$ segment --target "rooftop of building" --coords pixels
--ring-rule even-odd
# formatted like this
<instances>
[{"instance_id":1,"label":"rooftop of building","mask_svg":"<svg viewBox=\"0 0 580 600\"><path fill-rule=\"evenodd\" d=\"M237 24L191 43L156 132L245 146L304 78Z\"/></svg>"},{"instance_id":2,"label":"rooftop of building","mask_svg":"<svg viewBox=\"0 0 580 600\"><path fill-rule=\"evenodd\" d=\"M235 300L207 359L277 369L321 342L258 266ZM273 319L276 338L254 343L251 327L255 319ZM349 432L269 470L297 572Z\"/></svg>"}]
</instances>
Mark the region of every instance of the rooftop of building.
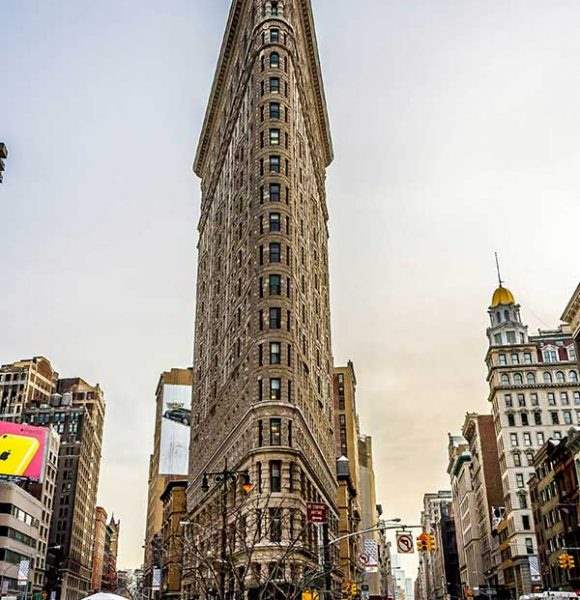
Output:
<instances>
[{"instance_id":1,"label":"rooftop of building","mask_svg":"<svg viewBox=\"0 0 580 600\"><path fill-rule=\"evenodd\" d=\"M503 287L501 281L499 285L493 293L490 307L494 308L501 305L512 305L516 303L515 298L511 291L507 288Z\"/></svg>"}]
</instances>

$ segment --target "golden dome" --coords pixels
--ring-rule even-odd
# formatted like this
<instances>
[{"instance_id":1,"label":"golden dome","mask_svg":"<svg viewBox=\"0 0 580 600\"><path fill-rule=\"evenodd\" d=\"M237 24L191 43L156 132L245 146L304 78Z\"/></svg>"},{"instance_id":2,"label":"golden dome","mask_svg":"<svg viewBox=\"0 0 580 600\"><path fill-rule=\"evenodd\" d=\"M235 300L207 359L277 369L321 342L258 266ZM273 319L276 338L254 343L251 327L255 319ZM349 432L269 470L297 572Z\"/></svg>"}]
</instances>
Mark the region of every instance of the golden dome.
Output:
<instances>
[{"instance_id":1,"label":"golden dome","mask_svg":"<svg viewBox=\"0 0 580 600\"><path fill-rule=\"evenodd\" d=\"M491 308L495 308L499 305L506 305L515 304L515 300L512 292L508 289L500 285L494 292L491 303Z\"/></svg>"}]
</instances>

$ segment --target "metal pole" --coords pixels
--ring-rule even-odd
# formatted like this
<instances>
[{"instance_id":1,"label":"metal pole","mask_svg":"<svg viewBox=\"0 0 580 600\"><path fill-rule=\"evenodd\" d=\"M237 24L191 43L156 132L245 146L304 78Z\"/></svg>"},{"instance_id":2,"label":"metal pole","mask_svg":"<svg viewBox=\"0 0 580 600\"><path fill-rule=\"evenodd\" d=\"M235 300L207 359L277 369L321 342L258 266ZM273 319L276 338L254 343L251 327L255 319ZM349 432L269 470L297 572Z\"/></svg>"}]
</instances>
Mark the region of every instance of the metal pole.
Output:
<instances>
[{"instance_id":1,"label":"metal pole","mask_svg":"<svg viewBox=\"0 0 580 600\"><path fill-rule=\"evenodd\" d=\"M324 561L325 583L326 597L330 599L332 596L332 584L331 569L332 567L330 559L329 529L328 518L323 524L323 541Z\"/></svg>"},{"instance_id":2,"label":"metal pole","mask_svg":"<svg viewBox=\"0 0 580 600\"><path fill-rule=\"evenodd\" d=\"M227 456L224 460L224 469L222 475L222 520L221 543L221 554L220 577L220 588L221 600L225 600L225 581L226 573L225 564L227 553L227 541L226 537L227 517L227 481L228 477L227 462Z\"/></svg>"}]
</instances>

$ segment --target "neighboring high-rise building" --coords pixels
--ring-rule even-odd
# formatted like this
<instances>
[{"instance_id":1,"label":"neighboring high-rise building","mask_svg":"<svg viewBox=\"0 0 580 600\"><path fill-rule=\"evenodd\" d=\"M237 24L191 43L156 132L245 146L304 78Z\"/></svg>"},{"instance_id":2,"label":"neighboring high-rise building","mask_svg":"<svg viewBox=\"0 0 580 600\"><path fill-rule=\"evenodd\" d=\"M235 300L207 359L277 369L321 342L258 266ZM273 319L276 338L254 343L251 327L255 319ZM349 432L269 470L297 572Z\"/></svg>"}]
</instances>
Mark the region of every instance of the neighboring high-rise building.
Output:
<instances>
[{"instance_id":1,"label":"neighboring high-rise building","mask_svg":"<svg viewBox=\"0 0 580 600\"><path fill-rule=\"evenodd\" d=\"M578 284L563 313L561 319L569 325L575 344L575 348L574 355L569 357L571 358L575 357L580 367L580 284Z\"/></svg>"},{"instance_id":2,"label":"neighboring high-rise building","mask_svg":"<svg viewBox=\"0 0 580 600\"><path fill-rule=\"evenodd\" d=\"M511 292L500 283L493 295L489 310L490 326L487 330L489 348L486 357L490 390L489 396L495 424L506 515L506 526L498 526L501 560L500 568L505 586L515 596L532 592L541 582L531 507L527 482L533 472L532 461L534 452L543 445L548 438L561 439L566 429L579 421L575 407L580 406L580 391L573 339L568 331L562 328L550 331L541 331L535 336L528 335L528 329L521 319L520 308Z\"/></svg>"},{"instance_id":3,"label":"neighboring high-rise building","mask_svg":"<svg viewBox=\"0 0 580 600\"><path fill-rule=\"evenodd\" d=\"M106 533L107 523L107 512L103 507L97 506L95 510L94 539L93 547L91 585L91 589L96 592L101 590L102 583Z\"/></svg>"},{"instance_id":4,"label":"neighboring high-rise building","mask_svg":"<svg viewBox=\"0 0 580 600\"><path fill-rule=\"evenodd\" d=\"M305 500L327 504L331 534L337 530L334 422L331 388L332 366L328 269L328 240L325 171L333 156L310 0L233 0L193 169L201 179L202 198L199 231L190 471L192 479L188 491L189 517L201 527L219 488L212 479L209 493L202 489L203 472L224 469L247 470L256 487L253 494L284 504L302 523L305 518ZM277 524L267 532L254 574L267 572L272 552L272 538L280 538ZM271 506L273 521L279 524L280 506ZM298 566L292 559L283 566L290 572ZM314 551L314 537L306 539Z\"/></svg>"},{"instance_id":5,"label":"neighboring high-rise building","mask_svg":"<svg viewBox=\"0 0 580 600\"><path fill-rule=\"evenodd\" d=\"M120 529L120 520L115 521L113 514L106 526L105 533L104 553L102 579L102 590L106 592L115 592L118 586L117 573L117 567L118 545Z\"/></svg>"},{"instance_id":6,"label":"neighboring high-rise building","mask_svg":"<svg viewBox=\"0 0 580 600\"><path fill-rule=\"evenodd\" d=\"M498 593L503 582L497 568L500 561L498 539L494 528L504 514L504 505L502 485L500 473L497 443L493 419L492 415L481 415L467 412L462 429L463 438L467 441L470 458L469 465L474 509L474 526L478 533L478 542L472 549L481 553L481 559L475 559L472 554L468 564L477 564L476 568L482 571L469 576L469 581L476 581L479 587L483 586L486 591L493 587Z\"/></svg>"},{"instance_id":7,"label":"neighboring high-rise building","mask_svg":"<svg viewBox=\"0 0 580 600\"><path fill-rule=\"evenodd\" d=\"M372 441L371 435L360 435L358 441L359 498L361 514L360 528L364 530L376 527L379 519L377 508L375 478L373 462ZM378 531L373 531L362 534L362 544L364 552L371 556L376 554L377 562L380 562L379 549L380 537ZM369 587L369 594L374 597L383 595L381 588L381 576L377 566L377 570L365 573L364 578Z\"/></svg>"},{"instance_id":8,"label":"neighboring high-rise building","mask_svg":"<svg viewBox=\"0 0 580 600\"><path fill-rule=\"evenodd\" d=\"M339 513L339 524L338 535L343 537L360 529L361 515L359 500L360 489L358 444L359 434L358 416L356 410L356 378L353 365L350 360L346 367L335 367L333 379L335 418L335 435L338 483L337 506ZM342 539L339 545L340 570L343 581L357 582L361 580L362 568L359 558L361 551L361 540L358 535Z\"/></svg>"},{"instance_id":9,"label":"neighboring high-rise building","mask_svg":"<svg viewBox=\"0 0 580 600\"><path fill-rule=\"evenodd\" d=\"M182 427L187 433L187 444L189 444L189 433L184 423L177 423L168 417L178 420L181 413L183 419L190 418L190 411L192 379L192 369L173 368L161 374L157 385L155 397L155 421L153 451L150 456L149 469L147 513L145 532L144 555L144 577L146 593L151 594L152 590L151 581L153 566L160 566L156 550L163 523L163 505L161 497L169 481L176 479L183 479L188 470L188 456L185 462L185 471L179 473L179 468L173 470L174 463L162 459L162 449L165 455L174 454L176 442L171 437L171 432L168 427ZM182 398L187 397L188 403L186 407L175 405L175 398ZM170 415L168 411L175 411Z\"/></svg>"},{"instance_id":10,"label":"neighboring high-rise building","mask_svg":"<svg viewBox=\"0 0 580 600\"><path fill-rule=\"evenodd\" d=\"M61 438L49 540L51 563L48 567L46 586L49 591L56 591L58 600L78 600L91 592L92 558L95 509L100 467L104 414L105 406L102 391L98 384L93 387L80 378L58 379L56 391L48 404L45 399L29 402L22 415L23 421L36 425L53 426Z\"/></svg>"},{"instance_id":11,"label":"neighboring high-rise building","mask_svg":"<svg viewBox=\"0 0 580 600\"><path fill-rule=\"evenodd\" d=\"M3 365L0 369L0 420L13 421L19 419L24 408L33 400L42 403L49 403L52 395L56 390L58 374L53 368L49 360L41 356L30 358Z\"/></svg>"},{"instance_id":12,"label":"neighboring high-rise building","mask_svg":"<svg viewBox=\"0 0 580 600\"><path fill-rule=\"evenodd\" d=\"M576 548L580 547L580 528L578 522L578 507L579 495L577 471L574 458L575 448L579 443L580 429L576 427L570 429L569 435L561 440L549 440L534 454L533 465L535 472L528 482L535 525L543 588L551 590L576 590L580 584L580 565L576 564L573 569L562 569L559 564L559 557L564 553L566 548L571 548L569 552L578 564L578 552ZM567 443L574 438L573 444Z\"/></svg>"},{"instance_id":13,"label":"neighboring high-rise building","mask_svg":"<svg viewBox=\"0 0 580 600\"><path fill-rule=\"evenodd\" d=\"M26 593L42 591L34 583L35 579L37 562L37 541L42 515L43 507L41 502L15 483L0 481L0 576L2 584L2 596L8 595L21 596L25 586L18 585L18 578L19 566L22 561L28 561L29 567Z\"/></svg>"},{"instance_id":14,"label":"neighboring high-rise building","mask_svg":"<svg viewBox=\"0 0 580 600\"><path fill-rule=\"evenodd\" d=\"M436 543L436 551L420 553L419 561L418 584L416 588L417 593L422 595L416 600L435 600L446 599L449 595L457 597L461 596L461 586L453 510L452 492L444 490L436 493L428 493L423 496L423 510L421 514L421 523L423 531L434 536Z\"/></svg>"},{"instance_id":15,"label":"neighboring high-rise building","mask_svg":"<svg viewBox=\"0 0 580 600\"><path fill-rule=\"evenodd\" d=\"M460 576L463 593L480 586L483 582L483 574L481 544L481 539L477 514L476 500L471 473L471 455L467 441L461 436L449 435L448 451L449 459L447 471L450 477L453 505Z\"/></svg>"},{"instance_id":16,"label":"neighboring high-rise building","mask_svg":"<svg viewBox=\"0 0 580 600\"><path fill-rule=\"evenodd\" d=\"M168 483L161 497L163 505L163 523L161 536L164 550L161 567L161 592L164 600L174 599L179 600L182 594L183 556L183 542L184 528L183 523L187 513L187 505L186 496L187 480L173 480Z\"/></svg>"}]
</instances>

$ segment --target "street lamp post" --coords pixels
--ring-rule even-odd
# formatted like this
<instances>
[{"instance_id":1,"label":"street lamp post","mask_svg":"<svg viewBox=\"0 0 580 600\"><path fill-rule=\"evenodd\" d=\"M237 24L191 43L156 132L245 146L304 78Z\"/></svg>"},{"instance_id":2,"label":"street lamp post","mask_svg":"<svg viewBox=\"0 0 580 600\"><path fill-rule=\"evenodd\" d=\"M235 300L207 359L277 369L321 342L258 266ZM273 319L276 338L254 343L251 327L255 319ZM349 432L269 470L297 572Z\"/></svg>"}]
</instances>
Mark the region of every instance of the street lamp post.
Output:
<instances>
[{"instance_id":1,"label":"street lamp post","mask_svg":"<svg viewBox=\"0 0 580 600\"><path fill-rule=\"evenodd\" d=\"M204 472L203 475L201 489L205 492L210 491L209 478L213 478L216 483L221 484L222 496L222 521L220 551L220 563L219 578L220 594L221 600L225 600L225 584L226 570L227 548L227 503L228 481L237 481L238 477L242 477L242 487L245 492L250 493L254 487L250 479L248 470L240 470L242 471L228 469L227 458L224 458L224 470L216 472Z\"/></svg>"}]
</instances>

